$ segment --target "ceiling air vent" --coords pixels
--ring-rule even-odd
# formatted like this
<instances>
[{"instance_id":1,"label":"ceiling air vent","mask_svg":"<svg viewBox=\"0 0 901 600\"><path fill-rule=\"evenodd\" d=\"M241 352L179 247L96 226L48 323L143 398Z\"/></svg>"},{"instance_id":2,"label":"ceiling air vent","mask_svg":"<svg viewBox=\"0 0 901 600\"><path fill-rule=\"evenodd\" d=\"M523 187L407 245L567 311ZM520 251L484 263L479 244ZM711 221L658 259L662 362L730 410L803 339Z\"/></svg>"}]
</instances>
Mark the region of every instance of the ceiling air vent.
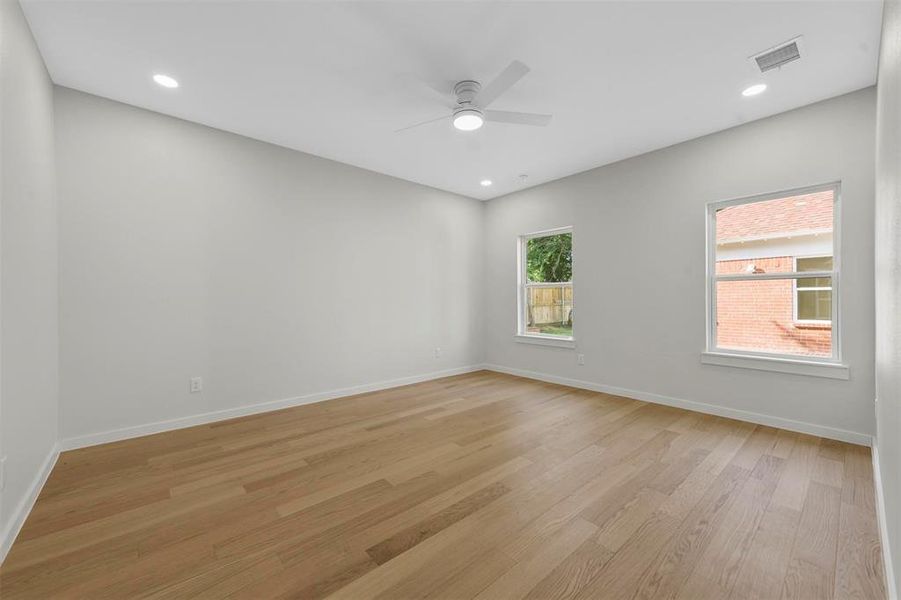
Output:
<instances>
[{"instance_id":1,"label":"ceiling air vent","mask_svg":"<svg viewBox=\"0 0 901 600\"><path fill-rule=\"evenodd\" d=\"M801 58L798 44L798 40L793 40L764 52L753 57L762 73L781 67L786 64Z\"/></svg>"}]
</instances>

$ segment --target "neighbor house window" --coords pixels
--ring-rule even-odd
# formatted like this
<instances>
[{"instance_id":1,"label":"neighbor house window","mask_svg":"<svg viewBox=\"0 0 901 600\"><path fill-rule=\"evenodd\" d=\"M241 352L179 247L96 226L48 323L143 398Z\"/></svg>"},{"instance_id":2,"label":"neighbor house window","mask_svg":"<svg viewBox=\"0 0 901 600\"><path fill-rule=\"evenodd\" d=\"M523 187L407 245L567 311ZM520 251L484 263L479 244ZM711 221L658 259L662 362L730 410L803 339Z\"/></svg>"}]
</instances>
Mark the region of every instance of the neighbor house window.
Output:
<instances>
[{"instance_id":1,"label":"neighbor house window","mask_svg":"<svg viewBox=\"0 0 901 600\"><path fill-rule=\"evenodd\" d=\"M519 265L518 335L527 337L566 341L573 339L573 325L572 228L563 228L525 235L519 238Z\"/></svg>"},{"instance_id":2,"label":"neighbor house window","mask_svg":"<svg viewBox=\"0 0 901 600\"><path fill-rule=\"evenodd\" d=\"M832 323L832 289L831 278L815 277L811 278L800 278L795 281L795 310L794 315L796 322L827 325ZM796 258L795 269L798 272L821 272L832 271L833 260L831 256L812 257Z\"/></svg>"},{"instance_id":3,"label":"neighbor house window","mask_svg":"<svg viewBox=\"0 0 901 600\"><path fill-rule=\"evenodd\" d=\"M838 311L839 263L837 251L838 229L839 185L833 184L750 198L713 203L708 208L708 351L742 355L759 355L771 358L783 357L837 363L840 359L838 337L840 320Z\"/></svg>"}]
</instances>

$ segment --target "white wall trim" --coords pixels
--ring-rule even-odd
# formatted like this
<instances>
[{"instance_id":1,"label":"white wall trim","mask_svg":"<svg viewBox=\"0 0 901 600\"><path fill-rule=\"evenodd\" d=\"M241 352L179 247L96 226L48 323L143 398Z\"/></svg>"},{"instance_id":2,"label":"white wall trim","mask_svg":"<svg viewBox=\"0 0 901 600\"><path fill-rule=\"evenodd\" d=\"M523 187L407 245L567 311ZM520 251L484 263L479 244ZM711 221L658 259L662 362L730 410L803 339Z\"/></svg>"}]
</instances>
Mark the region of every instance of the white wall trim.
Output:
<instances>
[{"instance_id":1,"label":"white wall trim","mask_svg":"<svg viewBox=\"0 0 901 600\"><path fill-rule=\"evenodd\" d=\"M872 435L805 422L788 419L752 412L647 392L551 375L492 364L485 364L485 369L522 377L594 391L601 392L684 409L803 433L865 446L872 444Z\"/></svg>"},{"instance_id":2,"label":"white wall trim","mask_svg":"<svg viewBox=\"0 0 901 600\"><path fill-rule=\"evenodd\" d=\"M392 388L482 370L482 365L471 365L461 367L367 384L314 393L290 398L247 405L172 419L62 439L59 444L61 451L71 450L113 442L235 418L255 414L269 412L349 396Z\"/></svg>"},{"instance_id":3,"label":"white wall trim","mask_svg":"<svg viewBox=\"0 0 901 600\"><path fill-rule=\"evenodd\" d=\"M886 515L884 494L879 461L878 446L874 437L872 445L872 457L876 503L876 508L880 534L887 594L888 600L898 600L898 595L894 573Z\"/></svg>"},{"instance_id":4,"label":"white wall trim","mask_svg":"<svg viewBox=\"0 0 901 600\"><path fill-rule=\"evenodd\" d=\"M26 494L20 501L13 512L11 520L0 536L0 564L2 564L32 509L59 456L60 450L59 444L54 444L35 476Z\"/></svg>"},{"instance_id":5,"label":"white wall trim","mask_svg":"<svg viewBox=\"0 0 901 600\"><path fill-rule=\"evenodd\" d=\"M549 336L522 334L514 334L514 341L520 343L525 343L545 346L565 348L571 349L575 348L575 338L554 338Z\"/></svg>"},{"instance_id":6,"label":"white wall trim","mask_svg":"<svg viewBox=\"0 0 901 600\"><path fill-rule=\"evenodd\" d=\"M848 365L832 362L794 359L719 351L706 351L701 353L701 363L705 364L776 372L844 380L848 380L850 376L850 369Z\"/></svg>"}]
</instances>

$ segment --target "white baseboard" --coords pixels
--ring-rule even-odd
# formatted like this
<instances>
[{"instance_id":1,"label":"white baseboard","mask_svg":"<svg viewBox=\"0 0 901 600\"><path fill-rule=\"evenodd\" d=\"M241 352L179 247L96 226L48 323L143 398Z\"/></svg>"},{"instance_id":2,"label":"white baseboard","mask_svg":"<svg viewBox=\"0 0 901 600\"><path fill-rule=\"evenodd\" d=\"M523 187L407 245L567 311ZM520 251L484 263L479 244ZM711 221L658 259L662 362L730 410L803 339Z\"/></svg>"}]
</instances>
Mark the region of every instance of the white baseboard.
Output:
<instances>
[{"instance_id":1,"label":"white baseboard","mask_svg":"<svg viewBox=\"0 0 901 600\"><path fill-rule=\"evenodd\" d=\"M878 448L875 438L872 445L872 456L876 502L876 507L880 533L885 575L888 600L898 600L898 595L894 573L888 528L886 516L885 501L879 459Z\"/></svg>"},{"instance_id":2,"label":"white baseboard","mask_svg":"<svg viewBox=\"0 0 901 600\"><path fill-rule=\"evenodd\" d=\"M471 365L446 370L316 393L290 398L254 404L129 427L62 439L59 444L61 451L71 450L118 441L245 416L320 402L337 398L398 387L484 369L481 365Z\"/></svg>"},{"instance_id":3,"label":"white baseboard","mask_svg":"<svg viewBox=\"0 0 901 600\"><path fill-rule=\"evenodd\" d=\"M26 494L20 501L13 512L12 518L10 522L0 535L0 564L2 564L32 509L58 458L60 450L59 445L55 444L51 449L35 476Z\"/></svg>"},{"instance_id":4,"label":"white baseboard","mask_svg":"<svg viewBox=\"0 0 901 600\"><path fill-rule=\"evenodd\" d=\"M757 413L647 392L551 375L492 364L484 364L485 369L522 377L630 398L684 409L798 432L860 445L869 446L872 442L872 435Z\"/></svg>"}]
</instances>

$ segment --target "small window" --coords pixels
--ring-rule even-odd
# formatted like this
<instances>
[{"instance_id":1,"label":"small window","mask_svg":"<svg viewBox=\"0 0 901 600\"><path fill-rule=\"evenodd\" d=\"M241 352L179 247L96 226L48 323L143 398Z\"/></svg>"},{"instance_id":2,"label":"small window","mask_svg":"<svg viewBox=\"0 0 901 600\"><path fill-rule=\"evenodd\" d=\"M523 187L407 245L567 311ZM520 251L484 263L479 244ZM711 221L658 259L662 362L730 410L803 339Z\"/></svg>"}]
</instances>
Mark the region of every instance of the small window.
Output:
<instances>
[{"instance_id":1,"label":"small window","mask_svg":"<svg viewBox=\"0 0 901 600\"><path fill-rule=\"evenodd\" d=\"M518 335L561 340L572 340L574 315L573 305L572 256L572 228L565 228L521 236L519 242L519 270Z\"/></svg>"},{"instance_id":2,"label":"small window","mask_svg":"<svg viewBox=\"0 0 901 600\"><path fill-rule=\"evenodd\" d=\"M840 362L838 337L840 316L837 303L839 275L839 263L837 255L839 186L835 184L710 204L708 211L708 352L795 358L829 362Z\"/></svg>"}]
</instances>

